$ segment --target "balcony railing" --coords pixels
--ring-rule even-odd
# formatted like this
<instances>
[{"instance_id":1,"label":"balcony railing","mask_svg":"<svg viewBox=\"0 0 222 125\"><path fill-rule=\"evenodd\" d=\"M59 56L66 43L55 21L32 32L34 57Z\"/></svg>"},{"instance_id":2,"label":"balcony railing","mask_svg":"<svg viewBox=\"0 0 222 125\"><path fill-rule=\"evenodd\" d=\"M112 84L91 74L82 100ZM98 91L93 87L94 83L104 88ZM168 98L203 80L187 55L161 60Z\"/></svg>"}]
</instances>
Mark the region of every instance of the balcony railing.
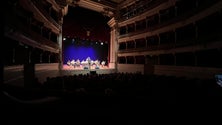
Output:
<instances>
[{"instance_id":1,"label":"balcony railing","mask_svg":"<svg viewBox=\"0 0 222 125\"><path fill-rule=\"evenodd\" d=\"M42 8L42 6L39 2L41 1L38 0L32 0L33 3L44 16L54 25L58 28L60 28L60 27L59 23L54 20L45 9Z\"/></svg>"},{"instance_id":2,"label":"balcony railing","mask_svg":"<svg viewBox=\"0 0 222 125\"><path fill-rule=\"evenodd\" d=\"M136 7L131 10L127 12L122 14L120 20L119 18L120 22L121 22L139 15L142 13L147 12L147 11L152 9L157 6L169 0L156 0L154 1L146 1L140 4L141 5L136 5Z\"/></svg>"},{"instance_id":3,"label":"balcony railing","mask_svg":"<svg viewBox=\"0 0 222 125\"><path fill-rule=\"evenodd\" d=\"M14 29L18 32L20 32L24 35L34 40L38 43L40 43L40 44L49 46L55 49L58 49L59 48L57 43L55 43L51 41L50 40L45 38L39 34L33 31L27 26L28 24L23 23L16 18L17 17L11 16L9 20L7 20L7 25ZM18 21L15 21L16 20Z\"/></svg>"}]
</instances>

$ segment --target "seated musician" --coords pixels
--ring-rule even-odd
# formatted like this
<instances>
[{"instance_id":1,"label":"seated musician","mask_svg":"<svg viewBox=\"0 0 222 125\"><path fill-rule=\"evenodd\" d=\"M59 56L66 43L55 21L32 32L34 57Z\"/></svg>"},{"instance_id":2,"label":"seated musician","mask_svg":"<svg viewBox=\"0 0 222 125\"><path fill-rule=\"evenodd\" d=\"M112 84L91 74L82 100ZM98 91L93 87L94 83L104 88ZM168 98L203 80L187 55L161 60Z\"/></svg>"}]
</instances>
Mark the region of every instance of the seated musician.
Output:
<instances>
[{"instance_id":1,"label":"seated musician","mask_svg":"<svg viewBox=\"0 0 222 125\"><path fill-rule=\"evenodd\" d=\"M100 61L96 60L95 62L96 68L97 69L99 69Z\"/></svg>"},{"instance_id":2,"label":"seated musician","mask_svg":"<svg viewBox=\"0 0 222 125\"><path fill-rule=\"evenodd\" d=\"M101 64L103 67L105 65L105 61L102 61Z\"/></svg>"},{"instance_id":3,"label":"seated musician","mask_svg":"<svg viewBox=\"0 0 222 125\"><path fill-rule=\"evenodd\" d=\"M69 66L71 65L71 61L69 59L67 62L68 67Z\"/></svg>"},{"instance_id":4,"label":"seated musician","mask_svg":"<svg viewBox=\"0 0 222 125\"><path fill-rule=\"evenodd\" d=\"M77 59L76 63L76 67L77 65L79 68L80 64L81 64L79 59Z\"/></svg>"},{"instance_id":5,"label":"seated musician","mask_svg":"<svg viewBox=\"0 0 222 125\"><path fill-rule=\"evenodd\" d=\"M75 69L75 62L74 58L71 62L71 66L74 66Z\"/></svg>"},{"instance_id":6,"label":"seated musician","mask_svg":"<svg viewBox=\"0 0 222 125\"><path fill-rule=\"evenodd\" d=\"M86 60L88 64L88 68L90 69L91 60L90 57L86 57L88 58Z\"/></svg>"}]
</instances>

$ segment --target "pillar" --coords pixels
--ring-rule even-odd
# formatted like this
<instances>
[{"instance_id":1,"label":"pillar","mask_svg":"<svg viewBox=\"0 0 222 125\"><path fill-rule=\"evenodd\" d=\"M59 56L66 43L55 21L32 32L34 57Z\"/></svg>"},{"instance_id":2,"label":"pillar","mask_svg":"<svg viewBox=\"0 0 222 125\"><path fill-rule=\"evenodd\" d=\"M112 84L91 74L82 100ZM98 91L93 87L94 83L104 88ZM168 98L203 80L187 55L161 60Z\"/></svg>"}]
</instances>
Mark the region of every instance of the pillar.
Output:
<instances>
[{"instance_id":1,"label":"pillar","mask_svg":"<svg viewBox=\"0 0 222 125\"><path fill-rule=\"evenodd\" d=\"M48 39L51 40L51 36L52 32L50 31L48 34Z\"/></svg>"},{"instance_id":2,"label":"pillar","mask_svg":"<svg viewBox=\"0 0 222 125\"><path fill-rule=\"evenodd\" d=\"M174 10L175 8L175 16L177 17L178 16L178 12L176 11L178 11L178 7L175 5Z\"/></svg>"},{"instance_id":3,"label":"pillar","mask_svg":"<svg viewBox=\"0 0 222 125\"><path fill-rule=\"evenodd\" d=\"M160 19L161 21L160 17L161 19L160 13L158 13L158 18L159 16L158 20L158 24L162 23L161 22Z\"/></svg>"},{"instance_id":4,"label":"pillar","mask_svg":"<svg viewBox=\"0 0 222 125\"><path fill-rule=\"evenodd\" d=\"M57 41L59 45L59 49L58 60L58 68L61 72L63 65L62 52L62 45L63 47L62 42L62 29L57 37Z\"/></svg>"},{"instance_id":5,"label":"pillar","mask_svg":"<svg viewBox=\"0 0 222 125\"><path fill-rule=\"evenodd\" d=\"M134 28L136 32L137 30L136 21L135 23L134 21Z\"/></svg>"},{"instance_id":6,"label":"pillar","mask_svg":"<svg viewBox=\"0 0 222 125\"><path fill-rule=\"evenodd\" d=\"M197 53L195 52L193 52L194 56L194 66L198 66L198 62Z\"/></svg>"},{"instance_id":7,"label":"pillar","mask_svg":"<svg viewBox=\"0 0 222 125\"><path fill-rule=\"evenodd\" d=\"M41 26L40 29L40 33L43 38L43 26Z\"/></svg>"},{"instance_id":8,"label":"pillar","mask_svg":"<svg viewBox=\"0 0 222 125\"><path fill-rule=\"evenodd\" d=\"M48 12L51 17L52 15L51 16L52 8L52 7L49 7Z\"/></svg>"},{"instance_id":9,"label":"pillar","mask_svg":"<svg viewBox=\"0 0 222 125\"><path fill-rule=\"evenodd\" d=\"M158 35L158 47L159 47L161 43L160 42L160 38L161 40L159 33Z\"/></svg>"},{"instance_id":10,"label":"pillar","mask_svg":"<svg viewBox=\"0 0 222 125\"><path fill-rule=\"evenodd\" d=\"M134 49L137 48L136 41L135 39L134 42Z\"/></svg>"},{"instance_id":11,"label":"pillar","mask_svg":"<svg viewBox=\"0 0 222 125\"><path fill-rule=\"evenodd\" d=\"M177 61L175 60L177 60L176 55L176 53L173 53L174 59L174 65L176 66L177 65Z\"/></svg>"},{"instance_id":12,"label":"pillar","mask_svg":"<svg viewBox=\"0 0 222 125\"><path fill-rule=\"evenodd\" d=\"M177 44L177 33L175 29L174 30L174 41L175 39L173 47L176 48Z\"/></svg>"},{"instance_id":13,"label":"pillar","mask_svg":"<svg viewBox=\"0 0 222 125\"><path fill-rule=\"evenodd\" d=\"M127 57L125 55L125 64L127 64Z\"/></svg>"},{"instance_id":14,"label":"pillar","mask_svg":"<svg viewBox=\"0 0 222 125\"><path fill-rule=\"evenodd\" d=\"M51 63L51 60L50 62L51 55L49 53L48 58L48 63Z\"/></svg>"},{"instance_id":15,"label":"pillar","mask_svg":"<svg viewBox=\"0 0 222 125\"><path fill-rule=\"evenodd\" d=\"M117 45L118 40L117 38L119 31L118 33L117 27L117 23L115 19L113 17L108 23L108 24L111 28L110 37L110 46L109 55L110 53L109 62L109 68L115 68L116 70L117 66L117 57L118 43Z\"/></svg>"},{"instance_id":16,"label":"pillar","mask_svg":"<svg viewBox=\"0 0 222 125\"><path fill-rule=\"evenodd\" d=\"M13 65L15 62L15 51L16 51L14 47L13 50L12 61Z\"/></svg>"},{"instance_id":17,"label":"pillar","mask_svg":"<svg viewBox=\"0 0 222 125\"><path fill-rule=\"evenodd\" d=\"M38 62L42 63L42 55L44 54L40 53L40 61Z\"/></svg>"},{"instance_id":18,"label":"pillar","mask_svg":"<svg viewBox=\"0 0 222 125\"><path fill-rule=\"evenodd\" d=\"M160 55L158 55L157 58L157 65L160 65Z\"/></svg>"},{"instance_id":19,"label":"pillar","mask_svg":"<svg viewBox=\"0 0 222 125\"><path fill-rule=\"evenodd\" d=\"M197 41L198 37L198 25L197 27L196 23L194 23L195 27L195 38Z\"/></svg>"},{"instance_id":20,"label":"pillar","mask_svg":"<svg viewBox=\"0 0 222 125\"><path fill-rule=\"evenodd\" d=\"M130 33L128 31L128 25L126 25L126 30L125 34L126 34Z\"/></svg>"},{"instance_id":21,"label":"pillar","mask_svg":"<svg viewBox=\"0 0 222 125\"><path fill-rule=\"evenodd\" d=\"M126 46L126 51L128 49L127 42L126 40L125 42L124 42Z\"/></svg>"},{"instance_id":22,"label":"pillar","mask_svg":"<svg viewBox=\"0 0 222 125\"><path fill-rule=\"evenodd\" d=\"M31 60L32 53L31 49L29 52L28 59L28 63L32 63L32 58Z\"/></svg>"}]
</instances>

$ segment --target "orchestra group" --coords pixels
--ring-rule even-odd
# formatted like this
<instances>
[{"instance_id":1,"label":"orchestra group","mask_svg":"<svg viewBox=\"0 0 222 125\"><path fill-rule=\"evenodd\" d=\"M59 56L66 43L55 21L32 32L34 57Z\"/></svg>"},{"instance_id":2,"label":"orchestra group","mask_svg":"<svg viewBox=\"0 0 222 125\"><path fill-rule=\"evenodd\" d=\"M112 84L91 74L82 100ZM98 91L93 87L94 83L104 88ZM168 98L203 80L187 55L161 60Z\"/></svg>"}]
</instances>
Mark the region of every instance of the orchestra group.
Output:
<instances>
[{"instance_id":1,"label":"orchestra group","mask_svg":"<svg viewBox=\"0 0 222 125\"><path fill-rule=\"evenodd\" d=\"M87 57L86 60L84 60L80 61L79 59L75 60L74 59L70 60L67 61L67 65L70 66L75 67L73 68L82 67L85 69L90 69L91 66L95 66L96 69L99 69L101 65L103 68L105 65L105 61L102 61L101 64L99 60L95 60L95 61L90 59L90 57Z\"/></svg>"}]
</instances>

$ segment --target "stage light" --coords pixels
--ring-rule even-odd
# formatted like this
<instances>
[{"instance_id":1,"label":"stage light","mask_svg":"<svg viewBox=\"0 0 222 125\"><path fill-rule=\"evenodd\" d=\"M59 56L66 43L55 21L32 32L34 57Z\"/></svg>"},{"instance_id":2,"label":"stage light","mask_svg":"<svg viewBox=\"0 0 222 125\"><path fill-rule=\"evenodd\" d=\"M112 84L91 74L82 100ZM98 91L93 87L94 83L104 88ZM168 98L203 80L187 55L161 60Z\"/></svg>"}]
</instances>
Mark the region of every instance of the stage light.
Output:
<instances>
[{"instance_id":1,"label":"stage light","mask_svg":"<svg viewBox=\"0 0 222 125\"><path fill-rule=\"evenodd\" d=\"M103 45L103 42L101 42L101 45Z\"/></svg>"},{"instance_id":2,"label":"stage light","mask_svg":"<svg viewBox=\"0 0 222 125\"><path fill-rule=\"evenodd\" d=\"M75 39L72 39L72 43L76 42L75 41Z\"/></svg>"},{"instance_id":3,"label":"stage light","mask_svg":"<svg viewBox=\"0 0 222 125\"><path fill-rule=\"evenodd\" d=\"M66 39L64 36L63 40L65 41Z\"/></svg>"}]
</instances>

